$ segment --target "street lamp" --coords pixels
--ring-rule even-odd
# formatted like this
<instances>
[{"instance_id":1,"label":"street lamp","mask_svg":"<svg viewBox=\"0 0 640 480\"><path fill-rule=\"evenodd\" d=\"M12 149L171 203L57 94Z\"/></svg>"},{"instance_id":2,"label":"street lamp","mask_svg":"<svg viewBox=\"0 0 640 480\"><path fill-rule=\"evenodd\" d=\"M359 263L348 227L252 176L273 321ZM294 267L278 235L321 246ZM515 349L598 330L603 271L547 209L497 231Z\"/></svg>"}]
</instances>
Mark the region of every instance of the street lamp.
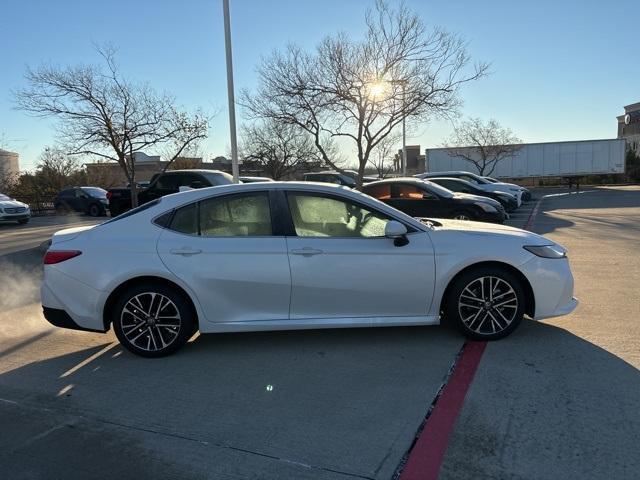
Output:
<instances>
[{"instance_id":1,"label":"street lamp","mask_svg":"<svg viewBox=\"0 0 640 480\"><path fill-rule=\"evenodd\" d=\"M233 183L239 183L239 173L236 130L235 107L234 90L231 41L230 19L229 8L229 0L223 0L223 8L225 39L226 61L228 92L228 103L229 115L231 148Z\"/></svg>"}]
</instances>

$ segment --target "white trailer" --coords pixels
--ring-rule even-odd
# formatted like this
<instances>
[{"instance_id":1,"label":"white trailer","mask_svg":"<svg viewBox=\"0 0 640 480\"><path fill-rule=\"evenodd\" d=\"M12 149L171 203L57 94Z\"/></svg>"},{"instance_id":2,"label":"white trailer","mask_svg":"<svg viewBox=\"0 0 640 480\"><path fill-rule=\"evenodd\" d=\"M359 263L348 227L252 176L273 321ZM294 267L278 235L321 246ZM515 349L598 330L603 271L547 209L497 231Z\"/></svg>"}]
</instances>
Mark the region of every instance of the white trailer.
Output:
<instances>
[{"instance_id":1,"label":"white trailer","mask_svg":"<svg viewBox=\"0 0 640 480\"><path fill-rule=\"evenodd\" d=\"M625 139L607 139L601 140L572 141L523 144L521 148L512 155L498 162L493 172L485 171L485 175L500 178L553 177L568 177L601 174L624 173L625 161ZM432 172L461 170L479 173L475 165L471 162L463 158L451 155L446 148L426 149L425 162L425 172ZM456 150L466 150L465 154L479 158L473 147Z\"/></svg>"}]
</instances>

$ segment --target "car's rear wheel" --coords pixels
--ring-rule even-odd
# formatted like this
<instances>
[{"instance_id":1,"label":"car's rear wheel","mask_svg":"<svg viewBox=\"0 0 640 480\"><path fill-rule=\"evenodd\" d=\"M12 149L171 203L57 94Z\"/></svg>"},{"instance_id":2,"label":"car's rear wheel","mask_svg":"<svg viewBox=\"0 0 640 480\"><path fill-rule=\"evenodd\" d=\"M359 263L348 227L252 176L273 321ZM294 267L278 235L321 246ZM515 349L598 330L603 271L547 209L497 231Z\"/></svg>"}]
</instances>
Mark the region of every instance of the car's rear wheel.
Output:
<instances>
[{"instance_id":1,"label":"car's rear wheel","mask_svg":"<svg viewBox=\"0 0 640 480\"><path fill-rule=\"evenodd\" d=\"M144 357L159 357L171 354L184 345L195 332L197 323L192 305L184 295L165 285L149 283L136 285L126 290L117 301L113 309L112 318L114 329L117 337L121 344L131 352Z\"/></svg>"},{"instance_id":2,"label":"car's rear wheel","mask_svg":"<svg viewBox=\"0 0 640 480\"><path fill-rule=\"evenodd\" d=\"M449 289L445 307L445 315L466 337L477 340L496 340L505 337L514 331L522 320L525 309L525 299L524 290L520 280L507 270L491 267L476 269L466 272L457 278Z\"/></svg>"},{"instance_id":3,"label":"car's rear wheel","mask_svg":"<svg viewBox=\"0 0 640 480\"><path fill-rule=\"evenodd\" d=\"M101 211L100 207L96 204L91 204L89 207L88 212L90 216L95 217L99 216L101 212Z\"/></svg>"},{"instance_id":4,"label":"car's rear wheel","mask_svg":"<svg viewBox=\"0 0 640 480\"><path fill-rule=\"evenodd\" d=\"M465 210L460 210L453 213L452 218L458 220L474 220L475 216L470 212Z\"/></svg>"}]
</instances>

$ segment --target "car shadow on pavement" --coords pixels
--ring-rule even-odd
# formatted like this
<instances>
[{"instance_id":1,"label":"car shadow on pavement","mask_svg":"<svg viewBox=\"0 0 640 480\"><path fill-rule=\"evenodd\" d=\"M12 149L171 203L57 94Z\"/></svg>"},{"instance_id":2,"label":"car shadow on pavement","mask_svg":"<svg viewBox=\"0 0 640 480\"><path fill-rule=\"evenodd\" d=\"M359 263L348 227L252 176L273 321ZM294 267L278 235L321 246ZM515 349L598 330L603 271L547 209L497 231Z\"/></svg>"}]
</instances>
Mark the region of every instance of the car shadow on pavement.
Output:
<instances>
[{"instance_id":1,"label":"car shadow on pavement","mask_svg":"<svg viewBox=\"0 0 640 480\"><path fill-rule=\"evenodd\" d=\"M112 425L152 437L146 444L151 456L162 454L164 446L179 442L200 448L200 460L185 457L204 472L213 467L208 459L220 461L215 471L233 473L234 478L345 478L345 474L374 478L389 478L409 446L428 408L464 341L452 330L436 327L412 327L220 334L199 336L171 357L156 359L135 357L110 340L113 335L53 333L44 341L51 345L59 341L69 343L79 335L89 335L93 347L60 355L42 352L39 359L0 375L0 397L58 414L89 419L93 428L110 430ZM92 457L92 468L107 467L112 460ZM183 465L180 454L164 458L175 465ZM37 341L25 347L39 353ZM235 460L224 459L233 452ZM12 362L11 355L0 361ZM88 451L97 445L86 445Z\"/></svg>"},{"instance_id":2,"label":"car shadow on pavement","mask_svg":"<svg viewBox=\"0 0 640 480\"><path fill-rule=\"evenodd\" d=\"M515 335L488 345L449 444L441 472L440 479L485 478L636 478L640 467L640 455L637 449L640 439L640 371L615 355L561 328L547 324L526 321Z\"/></svg>"}]
</instances>

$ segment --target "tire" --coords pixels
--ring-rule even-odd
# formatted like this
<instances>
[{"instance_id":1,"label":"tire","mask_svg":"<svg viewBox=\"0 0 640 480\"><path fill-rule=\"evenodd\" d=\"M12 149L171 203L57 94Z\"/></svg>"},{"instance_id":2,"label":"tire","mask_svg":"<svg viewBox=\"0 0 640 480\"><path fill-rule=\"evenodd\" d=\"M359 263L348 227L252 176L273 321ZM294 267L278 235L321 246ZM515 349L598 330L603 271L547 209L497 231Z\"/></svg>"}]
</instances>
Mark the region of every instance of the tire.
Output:
<instances>
[{"instance_id":1,"label":"tire","mask_svg":"<svg viewBox=\"0 0 640 480\"><path fill-rule=\"evenodd\" d=\"M126 349L135 354L143 357L152 358L162 357L173 353L185 344L197 329L197 321L195 312L191 303L183 294L166 285L153 283L144 283L130 287L123 292L117 300L112 311L112 321L115 333L119 341ZM163 305L158 313L158 309L161 300ZM159 320L165 323L160 324Z\"/></svg>"},{"instance_id":2,"label":"tire","mask_svg":"<svg viewBox=\"0 0 640 480\"><path fill-rule=\"evenodd\" d=\"M96 203L90 205L87 212L90 216L95 217L99 216L101 213L101 209Z\"/></svg>"},{"instance_id":3,"label":"tire","mask_svg":"<svg viewBox=\"0 0 640 480\"><path fill-rule=\"evenodd\" d=\"M475 220L475 215L472 213L466 210L460 210L453 212L453 213L451 218L459 220L468 220L472 221Z\"/></svg>"},{"instance_id":4,"label":"tire","mask_svg":"<svg viewBox=\"0 0 640 480\"><path fill-rule=\"evenodd\" d=\"M22 219L17 221L19 225L20 224L25 224L29 222L29 221L28 217L27 219Z\"/></svg>"},{"instance_id":5,"label":"tire","mask_svg":"<svg viewBox=\"0 0 640 480\"><path fill-rule=\"evenodd\" d=\"M524 289L519 279L509 271L495 267L480 267L469 271L456 278L449 288L445 303L444 313L446 318L468 338L476 340L497 340L505 337L512 333L522 321L525 309L525 298Z\"/></svg>"},{"instance_id":6,"label":"tire","mask_svg":"<svg viewBox=\"0 0 640 480\"><path fill-rule=\"evenodd\" d=\"M524 192L522 196L522 201L527 202L531 200L532 198L532 196L530 192Z\"/></svg>"}]
</instances>

